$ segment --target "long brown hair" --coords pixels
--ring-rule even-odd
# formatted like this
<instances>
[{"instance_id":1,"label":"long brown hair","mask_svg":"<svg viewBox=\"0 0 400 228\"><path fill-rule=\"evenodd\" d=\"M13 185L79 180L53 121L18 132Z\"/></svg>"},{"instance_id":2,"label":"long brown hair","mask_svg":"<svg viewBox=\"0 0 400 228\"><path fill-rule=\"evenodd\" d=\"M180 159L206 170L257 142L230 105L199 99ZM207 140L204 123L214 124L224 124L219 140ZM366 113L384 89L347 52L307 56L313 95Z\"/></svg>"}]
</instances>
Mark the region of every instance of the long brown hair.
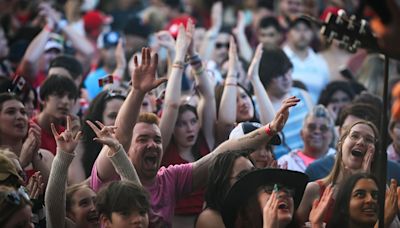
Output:
<instances>
[{"instance_id":1,"label":"long brown hair","mask_svg":"<svg viewBox=\"0 0 400 228\"><path fill-rule=\"evenodd\" d=\"M344 168L342 158L343 154L342 153L342 149L343 143L353 127L359 124L363 124L367 125L373 130L375 139L375 151L371 165L371 173L375 173L376 171L376 164L378 153L377 153L379 146L379 132L375 125L371 122L370 121L360 120L362 121L357 121L348 127L340 137L340 138L337 144L337 150L335 162L332 170L328 176L322 180L325 185L330 183L334 183L336 182L339 175L342 171Z\"/></svg>"}]
</instances>

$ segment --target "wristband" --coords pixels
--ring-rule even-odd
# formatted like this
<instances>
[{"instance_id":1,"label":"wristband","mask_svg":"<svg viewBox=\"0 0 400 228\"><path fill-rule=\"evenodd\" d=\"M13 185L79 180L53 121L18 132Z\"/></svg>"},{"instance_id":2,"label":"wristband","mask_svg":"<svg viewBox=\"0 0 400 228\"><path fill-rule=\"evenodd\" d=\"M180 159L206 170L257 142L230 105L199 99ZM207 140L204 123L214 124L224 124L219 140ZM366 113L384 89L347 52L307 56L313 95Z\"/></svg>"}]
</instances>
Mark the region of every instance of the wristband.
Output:
<instances>
[{"instance_id":1,"label":"wristband","mask_svg":"<svg viewBox=\"0 0 400 228\"><path fill-rule=\"evenodd\" d=\"M265 131L267 135L271 137L275 135L275 132L270 128L270 124L269 123L266 127L265 125Z\"/></svg>"}]
</instances>

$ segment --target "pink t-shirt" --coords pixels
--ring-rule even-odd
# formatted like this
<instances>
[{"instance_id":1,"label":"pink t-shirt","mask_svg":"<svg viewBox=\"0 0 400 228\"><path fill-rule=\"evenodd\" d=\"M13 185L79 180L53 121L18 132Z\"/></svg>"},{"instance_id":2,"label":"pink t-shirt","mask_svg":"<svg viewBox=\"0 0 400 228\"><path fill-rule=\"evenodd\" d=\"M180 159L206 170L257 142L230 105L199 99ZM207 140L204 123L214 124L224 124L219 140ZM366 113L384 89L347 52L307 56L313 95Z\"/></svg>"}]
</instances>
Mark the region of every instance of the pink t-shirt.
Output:
<instances>
[{"instance_id":1,"label":"pink t-shirt","mask_svg":"<svg viewBox=\"0 0 400 228\"><path fill-rule=\"evenodd\" d=\"M174 214L174 211L177 200L188 194L192 191L192 163L186 163L188 164L171 165L166 168L162 166L158 171L155 182L151 185L143 185L150 192L150 201L151 209L149 215L149 227L172 227L172 218ZM97 174L96 163L93 167L90 182L91 187L96 193L104 183L100 179ZM120 180L116 176L115 180Z\"/></svg>"},{"instance_id":2,"label":"pink t-shirt","mask_svg":"<svg viewBox=\"0 0 400 228\"><path fill-rule=\"evenodd\" d=\"M301 151L299 150L297 154L298 154L298 155L303 161L306 167L310 166L308 165L310 164L316 160L316 158L310 157L306 155Z\"/></svg>"}]
</instances>

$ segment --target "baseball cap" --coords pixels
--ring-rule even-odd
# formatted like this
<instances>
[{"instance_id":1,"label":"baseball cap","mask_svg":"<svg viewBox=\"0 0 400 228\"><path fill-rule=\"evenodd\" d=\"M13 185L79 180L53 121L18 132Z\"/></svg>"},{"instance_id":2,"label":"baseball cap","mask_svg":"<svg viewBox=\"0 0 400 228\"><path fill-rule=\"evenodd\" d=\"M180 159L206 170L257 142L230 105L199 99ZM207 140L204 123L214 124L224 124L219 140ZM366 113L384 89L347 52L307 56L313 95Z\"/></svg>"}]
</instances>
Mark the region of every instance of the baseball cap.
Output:
<instances>
[{"instance_id":1,"label":"baseball cap","mask_svg":"<svg viewBox=\"0 0 400 228\"><path fill-rule=\"evenodd\" d=\"M307 27L311 29L312 28L312 24L310 20L303 16L299 16L301 17L298 17L293 20L289 23L289 29L291 29L301 23L302 23L307 26Z\"/></svg>"},{"instance_id":2,"label":"baseball cap","mask_svg":"<svg viewBox=\"0 0 400 228\"><path fill-rule=\"evenodd\" d=\"M113 20L111 16L108 16L104 15L101 11L95 10L94 10L87 12L83 17L84 27L86 32L92 35L95 35L100 33L102 29L102 26L106 24L110 24L112 21Z\"/></svg>"},{"instance_id":3,"label":"baseball cap","mask_svg":"<svg viewBox=\"0 0 400 228\"><path fill-rule=\"evenodd\" d=\"M49 36L48 41L46 42L44 50L47 51L51 49L56 49L62 52L64 48L63 45L64 40L62 36L56 33L51 33Z\"/></svg>"},{"instance_id":4,"label":"baseball cap","mask_svg":"<svg viewBox=\"0 0 400 228\"><path fill-rule=\"evenodd\" d=\"M263 127L264 126L259 123L255 122L241 122L243 123L239 123L231 132L229 136L229 139L236 139L241 137L259 128ZM281 143L281 139L279 135L277 134L274 136L273 136L269 142L269 144L274 145L280 145Z\"/></svg>"}]
</instances>

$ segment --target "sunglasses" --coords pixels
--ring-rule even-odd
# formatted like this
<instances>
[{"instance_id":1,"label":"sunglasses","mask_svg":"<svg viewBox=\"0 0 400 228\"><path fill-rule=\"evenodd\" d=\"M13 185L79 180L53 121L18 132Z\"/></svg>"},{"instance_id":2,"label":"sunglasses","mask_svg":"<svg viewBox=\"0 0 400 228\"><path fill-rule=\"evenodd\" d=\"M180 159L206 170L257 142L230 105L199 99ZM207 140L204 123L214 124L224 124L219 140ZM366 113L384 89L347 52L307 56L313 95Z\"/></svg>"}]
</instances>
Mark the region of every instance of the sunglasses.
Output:
<instances>
[{"instance_id":1,"label":"sunglasses","mask_svg":"<svg viewBox=\"0 0 400 228\"><path fill-rule=\"evenodd\" d=\"M268 194L272 194L274 191L277 192L283 192L287 194L288 196L293 197L295 196L295 190L279 184L275 184L273 185L268 185L260 187L259 191L260 190Z\"/></svg>"},{"instance_id":2,"label":"sunglasses","mask_svg":"<svg viewBox=\"0 0 400 228\"><path fill-rule=\"evenodd\" d=\"M219 49L225 47L227 49L229 49L229 43L216 43L215 46L218 50Z\"/></svg>"}]
</instances>

